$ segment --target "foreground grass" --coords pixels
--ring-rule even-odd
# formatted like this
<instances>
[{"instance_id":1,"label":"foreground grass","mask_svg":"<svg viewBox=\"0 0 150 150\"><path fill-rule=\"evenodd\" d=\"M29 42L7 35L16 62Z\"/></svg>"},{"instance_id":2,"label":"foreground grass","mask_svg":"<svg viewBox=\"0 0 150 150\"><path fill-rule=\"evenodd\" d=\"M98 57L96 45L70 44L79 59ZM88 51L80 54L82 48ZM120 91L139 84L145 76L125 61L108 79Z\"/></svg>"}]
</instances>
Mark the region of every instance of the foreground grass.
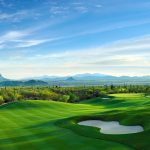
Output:
<instances>
[{"instance_id":1,"label":"foreground grass","mask_svg":"<svg viewBox=\"0 0 150 150\"><path fill-rule=\"evenodd\" d=\"M79 104L70 104L58 102L48 101L25 101L13 103L0 107L0 150L40 150L100 150L98 149L107 150L132 150L136 149L141 150L149 150L150 145L148 140L150 136L150 98L147 98L140 94L119 94L110 96L113 97L109 100L103 100L99 98L88 100L83 102ZM108 135L100 134L98 129L90 127L85 127L77 125L76 122L80 120L88 119L89 118L93 118L107 120L117 120L121 122L121 124L132 125L140 124L144 127L145 131L141 133L129 135Z\"/></svg>"}]
</instances>

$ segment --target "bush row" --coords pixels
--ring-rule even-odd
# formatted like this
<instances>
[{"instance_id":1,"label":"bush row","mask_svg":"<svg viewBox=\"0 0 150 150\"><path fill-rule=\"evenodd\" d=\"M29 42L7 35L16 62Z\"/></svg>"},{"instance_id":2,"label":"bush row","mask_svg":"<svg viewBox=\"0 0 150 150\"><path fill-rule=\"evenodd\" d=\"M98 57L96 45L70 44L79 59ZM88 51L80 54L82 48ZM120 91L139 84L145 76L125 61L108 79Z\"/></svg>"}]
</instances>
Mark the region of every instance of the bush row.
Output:
<instances>
[{"instance_id":1,"label":"bush row","mask_svg":"<svg viewBox=\"0 0 150 150\"><path fill-rule=\"evenodd\" d=\"M96 97L102 97L108 95L106 94L121 93L146 93L148 96L150 92L150 86L144 85L139 85L141 86L135 85L129 85L119 86L109 85L111 86L107 86L89 87L44 87L4 87L0 88L0 104L10 102L21 100L52 100L57 101L68 102L72 103Z\"/></svg>"}]
</instances>

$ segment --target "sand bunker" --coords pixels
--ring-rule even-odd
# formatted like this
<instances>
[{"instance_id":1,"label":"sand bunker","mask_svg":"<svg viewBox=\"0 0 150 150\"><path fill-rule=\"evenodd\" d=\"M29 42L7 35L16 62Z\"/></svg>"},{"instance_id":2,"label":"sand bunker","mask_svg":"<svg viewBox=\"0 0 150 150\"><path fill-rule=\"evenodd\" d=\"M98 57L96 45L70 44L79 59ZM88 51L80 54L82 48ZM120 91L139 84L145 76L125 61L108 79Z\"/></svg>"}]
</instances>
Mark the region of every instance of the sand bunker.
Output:
<instances>
[{"instance_id":1,"label":"sand bunker","mask_svg":"<svg viewBox=\"0 0 150 150\"><path fill-rule=\"evenodd\" d=\"M100 128L100 132L104 134L129 134L136 133L144 131L144 130L142 126L128 126L120 125L118 121L108 121L92 120L86 120L88 121L84 121L77 123L80 125L95 127Z\"/></svg>"},{"instance_id":2,"label":"sand bunker","mask_svg":"<svg viewBox=\"0 0 150 150\"><path fill-rule=\"evenodd\" d=\"M109 98L101 98L104 99L111 99Z\"/></svg>"},{"instance_id":3,"label":"sand bunker","mask_svg":"<svg viewBox=\"0 0 150 150\"><path fill-rule=\"evenodd\" d=\"M148 98L150 98L150 95L145 96Z\"/></svg>"}]
</instances>

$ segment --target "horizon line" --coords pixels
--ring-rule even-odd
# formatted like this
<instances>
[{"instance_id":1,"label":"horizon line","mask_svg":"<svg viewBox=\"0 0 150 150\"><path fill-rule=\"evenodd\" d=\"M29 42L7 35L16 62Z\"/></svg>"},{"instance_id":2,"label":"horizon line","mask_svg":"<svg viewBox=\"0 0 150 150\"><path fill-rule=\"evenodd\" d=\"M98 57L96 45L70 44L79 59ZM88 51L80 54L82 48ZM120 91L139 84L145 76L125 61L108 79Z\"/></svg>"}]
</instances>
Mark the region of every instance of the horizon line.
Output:
<instances>
[{"instance_id":1,"label":"horizon line","mask_svg":"<svg viewBox=\"0 0 150 150\"><path fill-rule=\"evenodd\" d=\"M27 79L38 78L46 76L49 77L55 77L58 78L56 77L60 78L63 77L61 78L66 77L72 77L78 75L84 75L85 74L94 75L98 74L97 75L107 76L118 77L143 77L150 76L150 75L146 74L147 75L116 75L104 73L100 73L94 72L96 73L91 73L85 72L87 73L83 73L69 74L64 75L52 74L46 74L34 76L29 76L14 78L12 78L4 74L4 76L1 72L0 75L1 76L5 78L15 80L20 80Z\"/></svg>"}]
</instances>

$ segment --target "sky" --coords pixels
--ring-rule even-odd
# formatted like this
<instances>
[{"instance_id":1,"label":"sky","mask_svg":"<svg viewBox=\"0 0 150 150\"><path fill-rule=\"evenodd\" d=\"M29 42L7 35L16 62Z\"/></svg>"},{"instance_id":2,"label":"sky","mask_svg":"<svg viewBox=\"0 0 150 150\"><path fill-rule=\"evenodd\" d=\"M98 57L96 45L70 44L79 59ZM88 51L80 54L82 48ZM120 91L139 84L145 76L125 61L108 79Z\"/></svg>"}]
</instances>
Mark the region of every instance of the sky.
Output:
<instances>
[{"instance_id":1,"label":"sky","mask_svg":"<svg viewBox=\"0 0 150 150\"><path fill-rule=\"evenodd\" d=\"M0 73L9 78L16 79L36 76L49 75L55 75L62 76L85 73L99 73L120 76L124 75L129 76L137 76L150 75L150 0L0 0Z\"/></svg>"}]
</instances>

